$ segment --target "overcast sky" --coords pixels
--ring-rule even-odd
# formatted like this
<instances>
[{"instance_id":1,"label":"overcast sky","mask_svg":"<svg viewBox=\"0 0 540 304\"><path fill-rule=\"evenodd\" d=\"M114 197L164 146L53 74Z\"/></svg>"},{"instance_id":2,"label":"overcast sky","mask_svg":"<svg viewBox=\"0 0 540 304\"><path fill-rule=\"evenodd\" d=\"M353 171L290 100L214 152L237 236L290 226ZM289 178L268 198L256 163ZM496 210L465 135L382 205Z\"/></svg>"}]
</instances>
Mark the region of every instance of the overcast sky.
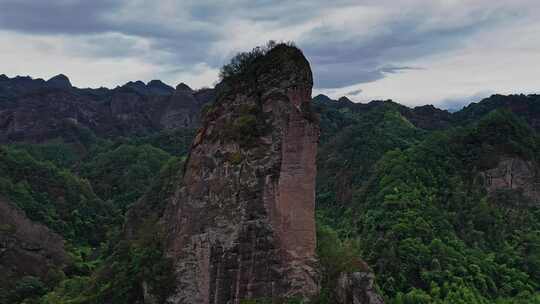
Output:
<instances>
[{"instance_id":1,"label":"overcast sky","mask_svg":"<svg viewBox=\"0 0 540 304\"><path fill-rule=\"evenodd\" d=\"M346 95L354 101L365 102L374 99L391 99L409 105L433 104L442 107L450 107L478 100L493 93L534 93L540 91L540 0L398 0L332 0L271 1L267 0L194 1L86 0L0 0L0 72L9 76L22 75L45 78L61 73L68 75L74 85L81 87L114 87L128 81L160 79L172 86L184 81L195 88L212 85L217 81L219 68L238 51L248 50L269 40L294 41L304 52L311 63L315 79L315 93L325 93L333 97Z\"/></svg>"}]
</instances>

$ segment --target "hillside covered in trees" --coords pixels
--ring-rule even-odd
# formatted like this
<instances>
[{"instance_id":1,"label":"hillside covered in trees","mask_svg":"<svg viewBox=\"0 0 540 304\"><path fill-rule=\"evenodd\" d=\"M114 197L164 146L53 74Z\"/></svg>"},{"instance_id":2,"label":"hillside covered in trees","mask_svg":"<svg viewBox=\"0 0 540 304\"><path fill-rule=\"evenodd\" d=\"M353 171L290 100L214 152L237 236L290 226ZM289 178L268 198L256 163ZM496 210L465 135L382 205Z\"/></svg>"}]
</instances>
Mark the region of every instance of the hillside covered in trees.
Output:
<instances>
[{"instance_id":1,"label":"hillside covered in trees","mask_svg":"<svg viewBox=\"0 0 540 304\"><path fill-rule=\"evenodd\" d=\"M321 132L317 163L316 209L318 242L317 253L322 267L320 303L335 303L337 275L342 272L374 271L375 287L388 303L540 303L540 136L540 97L536 95L496 95L452 113L429 106L410 108L391 101L376 101L366 104L356 104L345 98L336 101L320 94L312 100L312 108L319 116ZM0 148L0 195L24 212L31 221L44 225L63 238L69 262L47 275L21 273L12 284L0 287L0 303L119 303L132 303L142 294L141 279L151 277L147 284L164 298L170 287L170 266L156 238L160 231L135 231L129 240L122 239L124 223L145 213L160 212L163 200L173 191L172 183L182 170L199 121L198 117L185 125L155 125L133 133L110 122L112 131L76 124L49 133L46 141L37 141L27 136L9 137ZM130 87L96 96L70 87L63 94L75 94L81 98L107 99L115 100L124 91L146 101L151 99L149 91L139 92ZM17 90L17 102L0 101L0 106L12 109L30 106L21 102L28 96ZM160 103L173 102L182 87L158 92ZM245 67L229 68L222 77L238 77ZM243 138L251 128L231 128L233 137ZM30 94L60 95L47 88ZM0 236L9 236L11 227L0 226ZM199 105L197 111L212 111L212 107ZM188 93L210 103L197 91ZM137 204L143 196L151 207ZM248 110L246 116L258 118ZM5 93L3 99L14 97Z\"/></svg>"}]
</instances>

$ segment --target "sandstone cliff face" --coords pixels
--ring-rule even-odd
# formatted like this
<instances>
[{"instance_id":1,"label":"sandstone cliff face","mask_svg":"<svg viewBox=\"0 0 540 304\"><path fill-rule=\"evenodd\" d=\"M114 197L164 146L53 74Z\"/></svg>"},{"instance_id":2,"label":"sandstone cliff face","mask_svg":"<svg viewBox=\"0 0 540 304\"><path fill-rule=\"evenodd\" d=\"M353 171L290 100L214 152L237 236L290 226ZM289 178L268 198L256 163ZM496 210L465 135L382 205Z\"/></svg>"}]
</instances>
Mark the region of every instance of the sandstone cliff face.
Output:
<instances>
[{"instance_id":1,"label":"sandstone cliff face","mask_svg":"<svg viewBox=\"0 0 540 304\"><path fill-rule=\"evenodd\" d=\"M540 204L540 178L538 168L533 162L514 157L502 157L499 161L496 167L493 168L481 173L485 183L484 185L489 194L493 194L498 191L503 190L512 190L520 192L522 195L536 205Z\"/></svg>"},{"instance_id":2,"label":"sandstone cliff face","mask_svg":"<svg viewBox=\"0 0 540 304\"><path fill-rule=\"evenodd\" d=\"M68 257L64 249L64 239L44 226L33 222L27 218L25 213L11 205L8 201L0 197L0 289L12 287L22 276L35 276L43 279L51 269L56 268L60 269L68 263Z\"/></svg>"},{"instance_id":3,"label":"sandstone cliff face","mask_svg":"<svg viewBox=\"0 0 540 304\"><path fill-rule=\"evenodd\" d=\"M45 81L28 77L0 78L0 143L21 141L40 142L59 137L69 141L74 130L78 128L90 129L99 137L143 135L164 129L195 128L200 126L199 113L205 103L213 101L214 92L211 88L195 91L184 85L175 89L155 80L145 84L139 81L130 83L112 90L106 89L79 89L72 86L66 76L60 75Z\"/></svg>"},{"instance_id":4,"label":"sandstone cliff face","mask_svg":"<svg viewBox=\"0 0 540 304\"><path fill-rule=\"evenodd\" d=\"M342 273L338 279L336 290L337 302L339 304L383 304L384 302L383 298L378 294L374 287L375 275L371 272L355 272L353 273Z\"/></svg>"},{"instance_id":5,"label":"sandstone cliff face","mask_svg":"<svg viewBox=\"0 0 540 304\"><path fill-rule=\"evenodd\" d=\"M316 156L319 131L317 121L310 109L312 76L309 64L300 51L293 47L280 45L255 62L248 74L224 81L220 86L216 103L207 111L203 125L196 137L186 164L183 179L165 213L165 221L168 228L168 255L174 259L177 276L177 289L169 301L173 303L239 303L243 299L263 298L310 297L318 292L315 252L316 247L314 213Z\"/></svg>"}]
</instances>

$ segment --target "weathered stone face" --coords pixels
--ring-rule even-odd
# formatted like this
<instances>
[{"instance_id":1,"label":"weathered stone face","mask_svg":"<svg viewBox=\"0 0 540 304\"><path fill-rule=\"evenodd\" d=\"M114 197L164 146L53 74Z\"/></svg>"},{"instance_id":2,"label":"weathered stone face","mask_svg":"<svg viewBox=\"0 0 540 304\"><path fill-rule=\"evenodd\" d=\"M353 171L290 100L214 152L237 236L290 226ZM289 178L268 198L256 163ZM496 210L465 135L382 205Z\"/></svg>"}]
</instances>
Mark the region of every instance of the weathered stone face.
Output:
<instances>
[{"instance_id":1,"label":"weathered stone face","mask_svg":"<svg viewBox=\"0 0 540 304\"><path fill-rule=\"evenodd\" d=\"M512 190L520 192L525 197L533 203L537 205L540 204L540 178L538 172L538 167L531 161L526 161L522 159L514 157L502 157L496 167L480 173L485 182L484 186L489 194L493 194L498 191L503 190Z\"/></svg>"},{"instance_id":2,"label":"weathered stone face","mask_svg":"<svg viewBox=\"0 0 540 304\"><path fill-rule=\"evenodd\" d=\"M318 292L315 252L316 247L314 213L316 167L315 163L319 131L317 122L309 106L311 98L312 78L308 62L297 48L279 46L260 59L256 68L248 77L223 81L216 104L207 112L204 122L195 139L185 169L183 180L165 213L165 221L168 228L168 255L176 261L177 289L169 301L173 303L240 303L241 299L258 298L283 298L292 296L309 297Z\"/></svg>"},{"instance_id":3,"label":"weathered stone face","mask_svg":"<svg viewBox=\"0 0 540 304\"><path fill-rule=\"evenodd\" d=\"M62 74L46 82L22 77L0 79L0 143L24 141L29 142L41 142L60 137L67 141L72 141L76 134L72 134L76 128L86 128L92 130L97 136L123 136L144 135L164 129L195 128L200 126L199 113L205 103L212 102L214 98L214 89L194 91L182 84L177 91L158 81L152 81L147 85L141 82L132 82L112 90L104 89L79 89L71 86L68 79Z\"/></svg>"},{"instance_id":4,"label":"weathered stone face","mask_svg":"<svg viewBox=\"0 0 540 304\"><path fill-rule=\"evenodd\" d=\"M355 272L353 273L341 273L337 283L336 289L337 303L340 304L383 304L384 302L383 298L376 292L374 285L375 275L371 272Z\"/></svg>"},{"instance_id":5,"label":"weathered stone face","mask_svg":"<svg viewBox=\"0 0 540 304\"><path fill-rule=\"evenodd\" d=\"M6 289L13 288L17 280L25 276L35 276L42 279L46 277L47 273L54 268L61 269L69 263L68 256L64 249L64 239L44 226L33 222L27 218L24 212L15 207L5 199L0 196L0 294L2 289Z\"/></svg>"}]
</instances>

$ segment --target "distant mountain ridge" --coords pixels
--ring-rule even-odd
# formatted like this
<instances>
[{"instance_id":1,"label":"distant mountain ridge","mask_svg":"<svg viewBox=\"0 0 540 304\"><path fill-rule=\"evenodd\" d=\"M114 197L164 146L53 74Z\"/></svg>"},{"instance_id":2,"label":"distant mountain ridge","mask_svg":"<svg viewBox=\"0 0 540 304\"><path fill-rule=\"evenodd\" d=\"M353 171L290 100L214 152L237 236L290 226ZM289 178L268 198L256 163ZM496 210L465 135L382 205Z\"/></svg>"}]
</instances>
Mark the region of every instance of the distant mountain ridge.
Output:
<instances>
[{"instance_id":1,"label":"distant mountain ridge","mask_svg":"<svg viewBox=\"0 0 540 304\"><path fill-rule=\"evenodd\" d=\"M194 129L200 127L200 113L204 105L215 100L215 89L209 88L194 90L184 83L180 83L175 89L159 80L153 80L146 83L139 81L131 81L114 89L102 88L93 89L73 87L68 77L62 74L55 76L48 80L34 79L28 76L18 76L10 78L3 74L0 77L0 142L40 142L59 137L70 138L74 130L89 130L99 137L136 136L152 134L161 130L185 128ZM377 108L389 107L396 110L417 128L428 130L440 130L474 121L494 109L505 108L523 118L536 130L540 130L540 95L494 95L479 102L470 104L459 111L453 113L430 105L419 106L411 108L390 100L377 100L366 103L355 103L345 97L335 100L321 94L313 98L315 108L318 112L330 110L334 111L349 111L357 114L366 113Z\"/></svg>"},{"instance_id":2,"label":"distant mountain ridge","mask_svg":"<svg viewBox=\"0 0 540 304\"><path fill-rule=\"evenodd\" d=\"M97 89L81 89L72 86L68 78L61 74L47 80L19 76L12 78L0 75L0 142L4 143L21 141L40 142L59 137L64 137L75 129L88 129L100 137L146 135L163 129L194 128L199 126L199 114L203 105L214 99L214 89L193 90L183 83L175 89L158 80L152 80L146 84L141 81L129 82L114 89L101 88Z\"/></svg>"},{"instance_id":3,"label":"distant mountain ridge","mask_svg":"<svg viewBox=\"0 0 540 304\"><path fill-rule=\"evenodd\" d=\"M70 80L65 74L59 74L54 76L47 80L40 78L34 78L30 76L16 76L11 78L4 74L0 74L0 98L14 97L45 89L59 89L81 91L89 93L93 92L97 94L120 89L131 89L145 95L169 95L173 93L175 89L171 86L162 82L161 80L152 80L146 83L140 80L134 81L130 81L121 86L117 86L112 89L104 87L96 88L79 88L72 85ZM179 86L193 90L182 82Z\"/></svg>"},{"instance_id":4,"label":"distant mountain ridge","mask_svg":"<svg viewBox=\"0 0 540 304\"><path fill-rule=\"evenodd\" d=\"M496 109L503 108L512 112L525 120L530 126L536 130L540 130L540 95L536 94L524 95L525 94L505 95L496 94L477 102L472 102L458 111L452 112L429 105L418 106L411 108L400 104L391 100L375 100L368 103L355 103L344 97L334 100L325 95L321 94L313 98L316 104L323 105L335 109L347 109L355 113L361 113L369 111L377 107L389 106L394 108L418 128L429 130L445 129L453 125L462 125L476 120L490 112Z\"/></svg>"},{"instance_id":5,"label":"distant mountain ridge","mask_svg":"<svg viewBox=\"0 0 540 304\"><path fill-rule=\"evenodd\" d=\"M313 98L316 104L324 104L338 109L342 109L346 108L355 113L363 113L379 107L389 106L395 108L414 125L420 128L428 130L437 129L442 129L448 127L451 121L451 113L445 110L438 109L432 105L427 105L410 108L390 100L376 100L365 104L363 103L354 103L344 96L337 100L333 100L324 95L319 95Z\"/></svg>"}]
</instances>

